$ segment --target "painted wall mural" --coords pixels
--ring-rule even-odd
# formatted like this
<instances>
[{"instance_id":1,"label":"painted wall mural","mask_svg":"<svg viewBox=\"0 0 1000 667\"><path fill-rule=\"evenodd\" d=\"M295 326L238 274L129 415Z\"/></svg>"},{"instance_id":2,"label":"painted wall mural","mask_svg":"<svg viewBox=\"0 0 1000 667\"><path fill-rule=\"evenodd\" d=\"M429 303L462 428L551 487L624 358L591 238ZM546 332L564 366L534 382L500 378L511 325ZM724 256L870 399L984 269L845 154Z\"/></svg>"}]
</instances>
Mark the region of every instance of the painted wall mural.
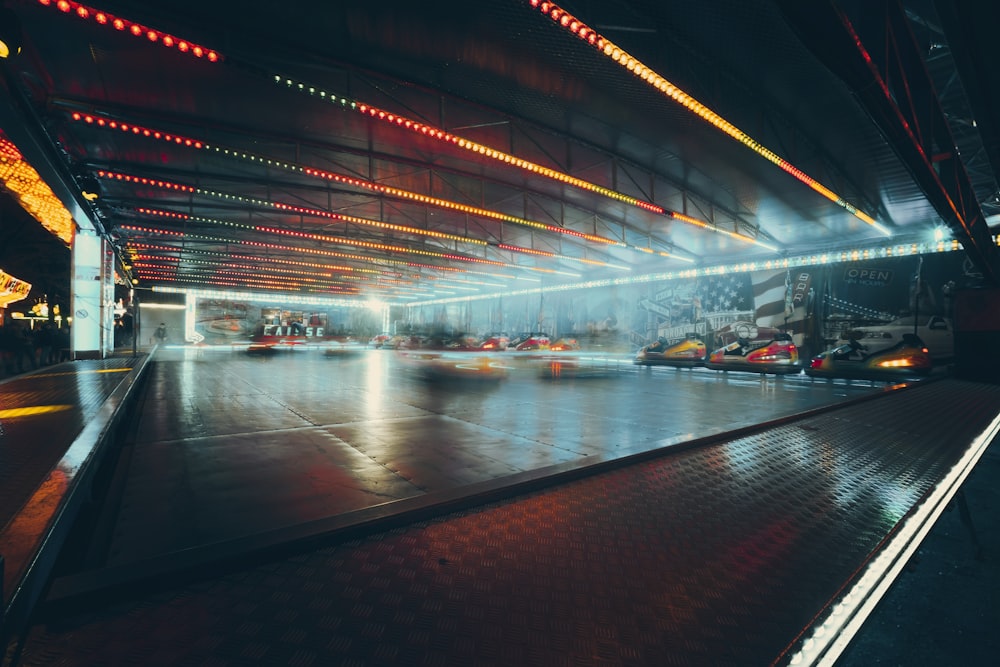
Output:
<instances>
[{"instance_id":1,"label":"painted wall mural","mask_svg":"<svg viewBox=\"0 0 1000 667\"><path fill-rule=\"evenodd\" d=\"M504 295L482 300L392 308L389 332L382 331L381 315L363 308L275 306L265 302L198 299L195 310L195 339L206 344L226 344L277 331L319 339L347 337L366 342L378 333L479 338L502 333L512 338L528 332L544 333L552 339L576 338L582 346L616 352L632 352L658 339L673 342L697 333L712 350L742 339L750 343L771 340L777 332L789 333L805 355L823 352L849 330L925 319L934 316L950 319L954 291L977 281L977 276L962 254L955 252L745 273L721 273L697 278L536 294Z\"/></svg>"},{"instance_id":2,"label":"painted wall mural","mask_svg":"<svg viewBox=\"0 0 1000 667\"><path fill-rule=\"evenodd\" d=\"M544 332L554 339L567 336L621 351L632 351L658 339L677 341L692 333L700 335L712 349L740 339L759 341L772 338L777 331L790 333L806 355L820 352L834 343L843 332L860 326L885 324L910 315L950 317L950 293L977 278L960 252L931 255L876 259L871 261L741 273L726 273L689 279L594 289L502 297L476 301L405 308L394 319L397 328L408 333L444 332L484 337L490 333Z\"/></svg>"},{"instance_id":3,"label":"painted wall mural","mask_svg":"<svg viewBox=\"0 0 1000 667\"><path fill-rule=\"evenodd\" d=\"M271 303L260 301L246 301L211 299L198 299L196 303L194 337L196 342L211 345L219 345L244 342L256 335L295 335L317 340L352 337L365 341L379 332L380 322L379 315L363 308L300 306L290 305L278 307Z\"/></svg>"}]
</instances>

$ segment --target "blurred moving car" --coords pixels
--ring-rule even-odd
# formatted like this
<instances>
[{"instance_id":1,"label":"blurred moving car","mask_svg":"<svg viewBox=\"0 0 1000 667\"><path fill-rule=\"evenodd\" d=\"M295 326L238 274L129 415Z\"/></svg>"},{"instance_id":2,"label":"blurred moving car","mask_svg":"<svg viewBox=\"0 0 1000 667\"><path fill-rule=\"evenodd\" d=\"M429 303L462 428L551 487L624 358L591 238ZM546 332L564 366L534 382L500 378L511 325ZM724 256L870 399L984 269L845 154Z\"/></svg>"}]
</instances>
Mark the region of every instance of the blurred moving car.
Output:
<instances>
[{"instance_id":1,"label":"blurred moving car","mask_svg":"<svg viewBox=\"0 0 1000 667\"><path fill-rule=\"evenodd\" d=\"M854 338L814 357L805 371L810 377L834 377L858 379L903 379L928 375L932 371L933 363L928 349L919 337L911 333L904 333L895 345L872 353L860 339Z\"/></svg>"},{"instance_id":2,"label":"blurred moving car","mask_svg":"<svg viewBox=\"0 0 1000 667\"><path fill-rule=\"evenodd\" d=\"M748 341L740 339L712 352L705 364L708 368L719 370L737 370L764 373L787 374L800 372L799 353L790 334L778 332L771 341Z\"/></svg>"},{"instance_id":3,"label":"blurred moving car","mask_svg":"<svg viewBox=\"0 0 1000 667\"><path fill-rule=\"evenodd\" d=\"M837 347L848 343L854 338L868 348L870 354L893 347L899 343L905 334L916 335L927 348L934 364L944 364L952 361L954 357L954 332L951 322L945 317L934 315L918 318L911 316L900 318L887 324L858 327L848 331L836 342Z\"/></svg>"},{"instance_id":4,"label":"blurred moving car","mask_svg":"<svg viewBox=\"0 0 1000 667\"><path fill-rule=\"evenodd\" d=\"M376 349L380 349L393 337L387 333L380 333L370 339L369 344L373 346Z\"/></svg>"},{"instance_id":5,"label":"blurred moving car","mask_svg":"<svg viewBox=\"0 0 1000 667\"><path fill-rule=\"evenodd\" d=\"M426 342L423 336L415 334L398 334L393 336L388 340L384 342L382 349L393 350L408 350L419 349L425 346Z\"/></svg>"},{"instance_id":6,"label":"blurred moving car","mask_svg":"<svg viewBox=\"0 0 1000 667\"><path fill-rule=\"evenodd\" d=\"M362 343L354 340L351 336L331 336L324 339L322 346L323 352L326 357L343 357L356 356L361 354L366 350L366 346Z\"/></svg>"},{"instance_id":7,"label":"blurred moving car","mask_svg":"<svg viewBox=\"0 0 1000 667\"><path fill-rule=\"evenodd\" d=\"M422 349L401 351L401 357L422 379L433 382L462 380L479 381L494 381L504 379L507 375L507 367L498 361L499 357L493 354L469 354L470 351L457 351L441 349Z\"/></svg>"},{"instance_id":8,"label":"blurred moving car","mask_svg":"<svg viewBox=\"0 0 1000 667\"><path fill-rule=\"evenodd\" d=\"M507 349L509 344L509 337L504 333L491 333L481 340L475 348L479 351L503 351Z\"/></svg>"},{"instance_id":9,"label":"blurred moving car","mask_svg":"<svg viewBox=\"0 0 1000 667\"><path fill-rule=\"evenodd\" d=\"M510 347L517 351L545 350L549 349L551 341L548 334L540 332L527 332L520 334L510 342Z\"/></svg>"},{"instance_id":10,"label":"blurred moving car","mask_svg":"<svg viewBox=\"0 0 1000 667\"><path fill-rule=\"evenodd\" d=\"M708 355L707 345L697 333L688 333L685 338L672 343L664 338L660 338L655 342L645 346L638 351L633 363L640 365L665 365L685 367L703 365Z\"/></svg>"},{"instance_id":11,"label":"blurred moving car","mask_svg":"<svg viewBox=\"0 0 1000 667\"><path fill-rule=\"evenodd\" d=\"M549 351L578 351L583 348L577 339L568 337L558 338L556 341L550 343L549 347Z\"/></svg>"}]
</instances>

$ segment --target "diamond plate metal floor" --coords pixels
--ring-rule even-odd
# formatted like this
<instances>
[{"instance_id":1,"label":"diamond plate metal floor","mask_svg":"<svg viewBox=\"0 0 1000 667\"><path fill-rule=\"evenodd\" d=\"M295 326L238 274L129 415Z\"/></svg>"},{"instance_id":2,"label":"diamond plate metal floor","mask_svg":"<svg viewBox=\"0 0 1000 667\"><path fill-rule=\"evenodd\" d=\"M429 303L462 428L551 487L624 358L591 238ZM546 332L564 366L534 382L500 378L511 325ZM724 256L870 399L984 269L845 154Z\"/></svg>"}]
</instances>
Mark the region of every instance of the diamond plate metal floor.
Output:
<instances>
[{"instance_id":1,"label":"diamond plate metal floor","mask_svg":"<svg viewBox=\"0 0 1000 667\"><path fill-rule=\"evenodd\" d=\"M780 425L732 440L664 451L663 455L530 493L402 526L185 586L35 625L25 640L19 665L744 665L788 662L878 553L921 509L940 482L961 463L971 441L1000 413L999 387L944 380Z\"/></svg>"}]
</instances>

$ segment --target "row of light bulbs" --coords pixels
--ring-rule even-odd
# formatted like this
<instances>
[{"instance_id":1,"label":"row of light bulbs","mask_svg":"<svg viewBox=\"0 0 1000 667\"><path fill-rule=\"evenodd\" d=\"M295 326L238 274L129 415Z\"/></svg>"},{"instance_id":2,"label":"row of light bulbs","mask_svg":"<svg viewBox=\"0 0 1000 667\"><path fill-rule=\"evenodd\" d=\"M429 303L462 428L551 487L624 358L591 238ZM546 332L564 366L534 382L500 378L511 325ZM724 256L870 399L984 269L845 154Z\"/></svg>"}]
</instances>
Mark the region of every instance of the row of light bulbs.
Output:
<instances>
[{"instance_id":1,"label":"row of light bulbs","mask_svg":"<svg viewBox=\"0 0 1000 667\"><path fill-rule=\"evenodd\" d=\"M72 14L83 20L92 20L103 26L108 26L119 32L142 38L151 43L158 43L169 48L174 48L179 52L214 63L223 61L222 56L216 51L166 33L88 6L71 0L38 0L39 4L48 7L52 7L66 14Z\"/></svg>"},{"instance_id":2,"label":"row of light bulbs","mask_svg":"<svg viewBox=\"0 0 1000 667\"><path fill-rule=\"evenodd\" d=\"M658 91L733 139L744 145L823 196L840 206L884 235L891 236L890 231L871 217L751 137L724 118L676 86L621 48L554 3L541 0L529 0L531 5L566 30L583 38L603 55L620 65Z\"/></svg>"},{"instance_id":3,"label":"row of light bulbs","mask_svg":"<svg viewBox=\"0 0 1000 667\"><path fill-rule=\"evenodd\" d=\"M71 119L89 124L123 131L136 135L193 148L214 151L228 157L290 171L395 197L488 219L527 227L557 234L573 236L593 243L626 248L636 251L689 262L693 259L646 247L638 246L595 234L589 234L496 211L417 193L359 178L239 151L210 144L206 142L129 123L124 123L95 114L72 112ZM97 174L104 178L136 184L151 185L187 192L196 192L197 188L187 185L104 170ZM710 224L676 212L669 212L670 217L714 231L723 232L743 242L758 243L753 238L727 231ZM774 248L759 242L758 244L770 249Z\"/></svg>"},{"instance_id":4,"label":"row of light bulbs","mask_svg":"<svg viewBox=\"0 0 1000 667\"><path fill-rule=\"evenodd\" d=\"M75 230L75 224L71 215L62 202L23 156L14 144L0 130L0 180L15 197L21 207L31 215L46 229L68 245L72 243Z\"/></svg>"},{"instance_id":5,"label":"row of light bulbs","mask_svg":"<svg viewBox=\"0 0 1000 667\"><path fill-rule=\"evenodd\" d=\"M274 209L284 212L316 217L374 227L397 232L460 242L482 247L490 245L513 252L586 263L592 265L621 270L630 270L628 267L586 258L580 258L506 244L492 244L484 240L442 232L390 223L337 213L317 208L293 205L257 198L214 191L157 179L152 179L106 170L99 170L98 175L103 178L176 190ZM164 217L196 220L191 216L162 210L140 209L141 212ZM205 219L201 221L217 224L225 224L235 227L247 227L238 223L229 223L222 221Z\"/></svg>"}]
</instances>

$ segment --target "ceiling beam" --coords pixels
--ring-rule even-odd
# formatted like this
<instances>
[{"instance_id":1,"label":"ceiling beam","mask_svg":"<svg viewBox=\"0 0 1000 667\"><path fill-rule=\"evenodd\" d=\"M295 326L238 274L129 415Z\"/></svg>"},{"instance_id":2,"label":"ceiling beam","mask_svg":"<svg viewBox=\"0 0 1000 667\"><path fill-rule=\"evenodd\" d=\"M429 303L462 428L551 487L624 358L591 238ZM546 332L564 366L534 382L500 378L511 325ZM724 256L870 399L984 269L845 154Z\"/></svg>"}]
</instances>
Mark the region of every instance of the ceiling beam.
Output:
<instances>
[{"instance_id":1,"label":"ceiling beam","mask_svg":"<svg viewBox=\"0 0 1000 667\"><path fill-rule=\"evenodd\" d=\"M973 120L981 138L994 175L1000 172L1000 74L995 61L996 28L1000 23L1000 5L973 0L935 0L935 5L954 62L973 113Z\"/></svg>"},{"instance_id":2,"label":"ceiling beam","mask_svg":"<svg viewBox=\"0 0 1000 667\"><path fill-rule=\"evenodd\" d=\"M962 242L968 255L991 285L1000 285L1000 253L992 241L988 226L957 149L911 29L900 3L895 0L802 3L798 0L775 0L786 19L821 62L849 87L940 216Z\"/></svg>"}]
</instances>

